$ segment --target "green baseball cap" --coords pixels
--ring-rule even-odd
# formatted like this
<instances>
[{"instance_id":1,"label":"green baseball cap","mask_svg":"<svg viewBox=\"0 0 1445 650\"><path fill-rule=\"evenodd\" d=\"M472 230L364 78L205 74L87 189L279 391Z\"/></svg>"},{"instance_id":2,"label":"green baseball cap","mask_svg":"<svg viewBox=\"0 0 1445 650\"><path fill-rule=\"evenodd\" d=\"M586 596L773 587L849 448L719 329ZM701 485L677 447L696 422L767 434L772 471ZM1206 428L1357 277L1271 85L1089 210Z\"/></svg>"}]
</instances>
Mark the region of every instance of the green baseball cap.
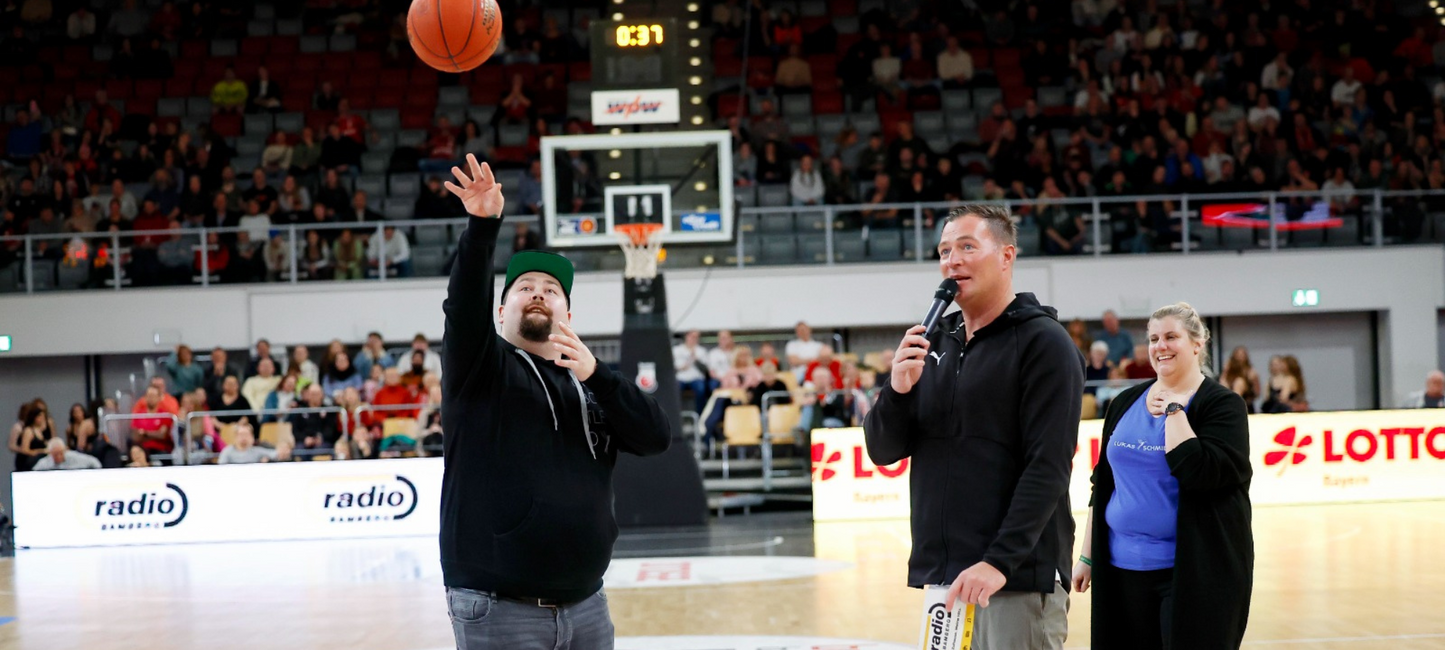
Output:
<instances>
[{"instance_id":1,"label":"green baseball cap","mask_svg":"<svg viewBox=\"0 0 1445 650\"><path fill-rule=\"evenodd\" d=\"M554 253L536 250L528 250L515 253L509 260L503 292L504 297L517 278L526 273L539 272L550 275L559 282L570 307L570 297L574 276L574 266L568 258Z\"/></svg>"}]
</instances>

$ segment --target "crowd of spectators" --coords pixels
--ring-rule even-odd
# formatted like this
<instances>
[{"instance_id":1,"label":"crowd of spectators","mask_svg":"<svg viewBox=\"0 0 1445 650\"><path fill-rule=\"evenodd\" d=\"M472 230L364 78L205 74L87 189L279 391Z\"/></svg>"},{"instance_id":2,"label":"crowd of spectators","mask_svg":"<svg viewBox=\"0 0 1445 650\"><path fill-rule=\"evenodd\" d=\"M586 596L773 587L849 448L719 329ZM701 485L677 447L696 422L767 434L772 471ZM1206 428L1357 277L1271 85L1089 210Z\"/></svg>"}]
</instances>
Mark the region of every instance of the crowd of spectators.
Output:
<instances>
[{"instance_id":1,"label":"crowd of spectators","mask_svg":"<svg viewBox=\"0 0 1445 650\"><path fill-rule=\"evenodd\" d=\"M72 405L63 437L45 402L38 398L22 405L8 445L16 455L16 471L43 469L45 456L64 469L88 454L105 467L181 464L188 442L191 463L213 461L221 463L275 462L318 458L359 459L440 454L440 357L419 333L406 350L387 350L379 333L370 333L360 349L352 350L340 340L331 341L317 364L307 346L293 346L287 354L275 349L263 338L239 360L217 346L204 358L183 344L163 360L124 419L105 423L101 416L123 413L122 405L109 398L87 406L79 403ZM57 457L56 444L66 451Z\"/></svg>"},{"instance_id":2,"label":"crowd of spectators","mask_svg":"<svg viewBox=\"0 0 1445 650\"><path fill-rule=\"evenodd\" d=\"M377 231L377 221L402 218L432 219L464 216L465 210L441 183L465 151L486 159L495 141L494 125L438 117L420 148L396 147L379 168L362 169L362 160L382 136L331 82L323 79L309 96L288 95L262 65L244 79L231 66L207 92L213 114L274 113L287 109L325 118L292 131L265 132L265 145L257 160L240 159L235 133L223 133L217 122L197 123L136 112L113 101L104 86L85 97L70 93L54 107L29 98L3 129L4 154L0 163L0 236L29 234L53 237L34 242L33 256L74 268L91 268L90 285L99 286L110 280L117 255L130 285L192 284L205 274L211 282L248 282L289 278L293 262L301 279L353 279L378 276L384 263L390 276L412 275L410 232ZM39 62L33 55L41 39L62 39L79 44L109 43L115 47L107 68L110 78L140 80L169 78L173 65L165 44L177 38L242 37L249 7L200 1L180 5L168 1L152 12L131 1L99 18L83 6L71 14L36 13L33 20L0 14L4 51L29 54L8 58L6 65ZM521 19L513 21L499 60L533 63L581 57L573 32L557 36L555 20L548 20L539 36ZM380 211L382 198L356 188L361 172L384 178L388 171L423 173L426 177L408 212ZM361 24L391 24L406 8L363 3L354 13L305 8L309 20L338 29ZM529 103L521 118L562 123L566 107L566 89L553 80L537 90L547 97L562 93L561 112L551 112L548 102ZM25 257L21 240L0 242L0 271ZM339 226L304 234L292 246L285 225ZM119 252L109 239L64 236L108 232L121 233ZM231 229L202 239L190 231L201 227ZM577 133L582 123L571 119L562 130ZM131 236L132 231L161 231L154 235ZM538 136L532 136L528 150L535 153ZM513 117L499 109L499 122ZM415 65L406 56L398 66Z\"/></svg>"},{"instance_id":3,"label":"crowd of spectators","mask_svg":"<svg viewBox=\"0 0 1445 650\"><path fill-rule=\"evenodd\" d=\"M102 415L126 413L114 399L71 405L61 429L46 402L39 398L21 404L8 438L17 471L103 467L143 467L181 462L181 446L189 442L192 462L247 463L310 460L319 457L355 459L440 455L442 437L440 402L441 360L424 335L418 334L407 349L388 349L375 331L356 350L337 339L329 343L317 364L306 345L280 352L263 339L237 358L217 346L204 359L183 344L161 361L124 420L102 423ZM703 439L724 441L724 414L732 406L757 406L760 417L773 406L797 407L794 441L805 447L812 428L859 426L891 371L892 349L863 354L836 352L832 341L816 339L808 323L799 322L780 354L773 337L754 337L756 348L723 329L712 337L715 347L703 347L701 331L685 332L672 350L676 378L684 398L683 409L698 414ZM1111 399L1128 386L1154 378L1146 342L1122 326L1114 311L1106 311L1093 331L1081 318L1070 321L1066 327L1086 361L1085 418L1102 417ZM1242 397L1251 413L1305 412L1311 409L1301 365L1292 354L1271 356L1264 382L1242 345L1221 362L1210 361L1209 375ZM1435 369L1399 406L1403 408L1445 408L1445 373Z\"/></svg>"},{"instance_id":4,"label":"crowd of spectators","mask_svg":"<svg viewBox=\"0 0 1445 650\"><path fill-rule=\"evenodd\" d=\"M1445 50L1436 21L1399 15L1380 2L1304 2L1245 5L1223 2L1175 3L1075 0L1069 12L1038 2L995 3L988 12L944 2L891 2L860 17L858 34L839 34L836 20L819 17L800 27L789 3L724 1L713 5L714 29L734 37L751 24L749 56L771 62L774 76L744 80L757 107L719 110L734 135L736 184L785 184L795 205L970 200L1017 200L1022 218L1039 226L1047 253L1070 254L1083 251L1082 207L1049 202L1065 198L1319 190L1336 216L1358 214L1363 190L1445 190L1445 85L1440 79ZM1109 238L1116 252L1152 251L1179 241L1172 202L1163 198L1109 204ZM883 123L875 133L845 127L835 135L792 134L779 104L810 94L814 110L827 97L841 94L854 114L876 110ZM965 127L919 135L913 122L918 111L937 111L938 97L960 88L997 101L974 106ZM1421 236L1425 214L1445 211L1445 196L1389 198L1386 233L1409 241ZM852 218L871 227L898 227L898 210L868 208ZM1288 218L1299 219L1317 208L1315 199L1285 201ZM943 117L953 122L970 108L944 106ZM1002 84L1003 93L978 92Z\"/></svg>"}]
</instances>

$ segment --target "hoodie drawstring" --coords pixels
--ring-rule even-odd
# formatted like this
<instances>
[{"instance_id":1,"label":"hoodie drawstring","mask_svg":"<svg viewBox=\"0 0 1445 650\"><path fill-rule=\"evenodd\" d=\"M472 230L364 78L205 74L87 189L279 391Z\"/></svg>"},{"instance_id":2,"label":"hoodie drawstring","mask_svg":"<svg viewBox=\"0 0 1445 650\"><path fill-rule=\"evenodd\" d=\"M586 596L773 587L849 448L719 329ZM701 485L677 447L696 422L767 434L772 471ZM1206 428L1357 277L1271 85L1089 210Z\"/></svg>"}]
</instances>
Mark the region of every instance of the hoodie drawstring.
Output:
<instances>
[{"instance_id":1,"label":"hoodie drawstring","mask_svg":"<svg viewBox=\"0 0 1445 650\"><path fill-rule=\"evenodd\" d=\"M569 369L568 374L579 396L581 417L584 434L584 438L588 444L589 450L593 458L597 458L594 442L590 430L586 394L580 382L574 373ZM524 350L516 349L516 353L527 362L543 387L554 422L554 430L560 430L560 427L554 402L546 383L534 361Z\"/></svg>"}]
</instances>

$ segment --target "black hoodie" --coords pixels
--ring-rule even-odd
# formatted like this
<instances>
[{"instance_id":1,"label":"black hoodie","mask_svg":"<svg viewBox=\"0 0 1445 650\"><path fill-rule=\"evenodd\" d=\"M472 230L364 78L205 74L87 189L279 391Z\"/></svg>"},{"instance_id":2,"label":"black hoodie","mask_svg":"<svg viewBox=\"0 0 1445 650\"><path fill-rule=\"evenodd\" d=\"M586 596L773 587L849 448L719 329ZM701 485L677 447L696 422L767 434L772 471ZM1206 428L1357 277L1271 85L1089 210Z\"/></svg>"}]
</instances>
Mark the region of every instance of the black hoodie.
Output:
<instances>
[{"instance_id":1,"label":"black hoodie","mask_svg":"<svg viewBox=\"0 0 1445 650\"><path fill-rule=\"evenodd\" d=\"M501 218L472 218L460 241L443 308L446 318L443 358L444 477L442 486L440 546L445 585L514 596L577 602L599 591L618 531L613 510L612 472L619 450L641 455L662 453L672 438L669 422L655 401L602 363L584 383L554 362L528 353L503 340L493 324L495 289L493 259Z\"/></svg>"},{"instance_id":2,"label":"black hoodie","mask_svg":"<svg viewBox=\"0 0 1445 650\"><path fill-rule=\"evenodd\" d=\"M898 394L887 384L864 422L867 447L872 462L884 466L911 457L912 552L907 583L914 587L951 583L962 571L983 560L1007 577L1006 591L1053 593L1056 579L1068 587L1074 529L1068 490L1081 410L1085 361L1051 307L1042 307L1031 293L1020 293L998 318L976 332L966 346L961 312L945 316L930 340L929 354L919 382L907 394Z\"/></svg>"}]
</instances>

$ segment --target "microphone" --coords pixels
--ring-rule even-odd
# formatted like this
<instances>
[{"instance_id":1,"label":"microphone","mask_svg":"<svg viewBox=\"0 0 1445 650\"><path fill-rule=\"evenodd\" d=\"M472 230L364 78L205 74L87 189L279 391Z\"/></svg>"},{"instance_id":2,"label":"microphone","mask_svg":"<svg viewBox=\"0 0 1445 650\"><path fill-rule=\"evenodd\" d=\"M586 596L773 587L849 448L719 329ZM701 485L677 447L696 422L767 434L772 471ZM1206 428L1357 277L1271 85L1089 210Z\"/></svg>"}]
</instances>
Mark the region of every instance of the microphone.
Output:
<instances>
[{"instance_id":1,"label":"microphone","mask_svg":"<svg viewBox=\"0 0 1445 650\"><path fill-rule=\"evenodd\" d=\"M934 295L933 301L921 324L925 327L924 337L928 338L940 318L954 299L958 291L958 285L956 280L947 277L939 286Z\"/></svg>"}]
</instances>

